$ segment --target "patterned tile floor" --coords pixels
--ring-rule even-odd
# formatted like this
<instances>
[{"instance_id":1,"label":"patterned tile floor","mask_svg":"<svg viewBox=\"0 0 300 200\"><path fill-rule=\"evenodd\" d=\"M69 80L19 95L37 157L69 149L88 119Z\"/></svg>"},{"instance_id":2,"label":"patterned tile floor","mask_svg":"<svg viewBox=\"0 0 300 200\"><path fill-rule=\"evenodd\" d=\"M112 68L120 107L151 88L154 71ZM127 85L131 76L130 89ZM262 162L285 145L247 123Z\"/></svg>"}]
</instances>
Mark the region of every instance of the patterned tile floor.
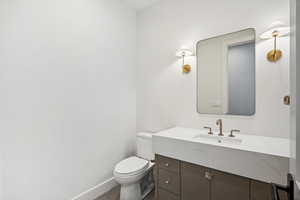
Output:
<instances>
[{"instance_id":1,"label":"patterned tile floor","mask_svg":"<svg viewBox=\"0 0 300 200\"><path fill-rule=\"evenodd\" d=\"M119 200L120 198L120 187L116 187L114 188L103 196L96 199L97 200ZM154 192L153 192L149 194L144 200L154 200Z\"/></svg>"}]
</instances>

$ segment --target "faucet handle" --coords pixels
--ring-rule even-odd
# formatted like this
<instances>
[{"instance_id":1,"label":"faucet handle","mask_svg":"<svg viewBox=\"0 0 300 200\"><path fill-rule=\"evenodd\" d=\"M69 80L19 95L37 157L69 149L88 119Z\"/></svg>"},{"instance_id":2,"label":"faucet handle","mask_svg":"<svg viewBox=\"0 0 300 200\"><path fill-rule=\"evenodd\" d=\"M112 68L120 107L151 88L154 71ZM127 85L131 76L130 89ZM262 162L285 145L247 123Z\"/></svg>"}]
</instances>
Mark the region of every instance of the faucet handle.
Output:
<instances>
[{"instance_id":1,"label":"faucet handle","mask_svg":"<svg viewBox=\"0 0 300 200\"><path fill-rule=\"evenodd\" d=\"M210 129L209 130L208 134L213 135L212 129L213 128L209 127L206 126L202 128L206 129Z\"/></svg>"},{"instance_id":2,"label":"faucet handle","mask_svg":"<svg viewBox=\"0 0 300 200\"><path fill-rule=\"evenodd\" d=\"M230 133L229 137L235 137L234 132L240 132L240 130L234 129L230 131Z\"/></svg>"}]
</instances>

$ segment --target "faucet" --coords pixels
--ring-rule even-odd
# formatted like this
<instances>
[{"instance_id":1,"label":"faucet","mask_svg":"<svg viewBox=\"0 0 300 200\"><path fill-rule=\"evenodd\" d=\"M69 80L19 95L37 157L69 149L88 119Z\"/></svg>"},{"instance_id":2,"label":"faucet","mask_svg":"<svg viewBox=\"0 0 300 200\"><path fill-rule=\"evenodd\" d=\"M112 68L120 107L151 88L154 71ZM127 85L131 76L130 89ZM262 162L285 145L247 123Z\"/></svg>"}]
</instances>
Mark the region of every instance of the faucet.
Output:
<instances>
[{"instance_id":1,"label":"faucet","mask_svg":"<svg viewBox=\"0 0 300 200\"><path fill-rule=\"evenodd\" d=\"M221 136L224 136L223 131L223 126L222 121L223 120L219 119L216 121L216 125L219 126L219 134L217 135Z\"/></svg>"},{"instance_id":2,"label":"faucet","mask_svg":"<svg viewBox=\"0 0 300 200\"><path fill-rule=\"evenodd\" d=\"M230 131L230 133L229 137L235 137L234 132L240 132L240 130L234 129Z\"/></svg>"},{"instance_id":3,"label":"faucet","mask_svg":"<svg viewBox=\"0 0 300 200\"><path fill-rule=\"evenodd\" d=\"M207 126L206 126L202 128L210 130L208 132L209 135L213 135L212 128Z\"/></svg>"}]
</instances>

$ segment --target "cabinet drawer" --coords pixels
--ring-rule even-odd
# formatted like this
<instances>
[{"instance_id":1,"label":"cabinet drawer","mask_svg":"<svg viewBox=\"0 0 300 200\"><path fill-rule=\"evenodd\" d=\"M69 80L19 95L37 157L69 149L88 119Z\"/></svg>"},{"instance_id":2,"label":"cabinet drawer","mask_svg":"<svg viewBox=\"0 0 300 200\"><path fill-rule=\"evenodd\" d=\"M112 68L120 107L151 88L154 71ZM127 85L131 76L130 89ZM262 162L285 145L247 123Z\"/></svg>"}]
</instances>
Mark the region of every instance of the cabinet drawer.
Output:
<instances>
[{"instance_id":1,"label":"cabinet drawer","mask_svg":"<svg viewBox=\"0 0 300 200\"><path fill-rule=\"evenodd\" d=\"M180 194L180 179L179 175L173 172L168 171L164 169L159 169L158 183L158 187L166 190L175 194Z\"/></svg>"},{"instance_id":2,"label":"cabinet drawer","mask_svg":"<svg viewBox=\"0 0 300 200\"><path fill-rule=\"evenodd\" d=\"M161 189L158 189L158 200L180 200L179 197L173 194Z\"/></svg>"},{"instance_id":3,"label":"cabinet drawer","mask_svg":"<svg viewBox=\"0 0 300 200\"><path fill-rule=\"evenodd\" d=\"M179 174L180 162L180 161L170 158L158 155L156 155L156 162L159 168L165 169Z\"/></svg>"}]
</instances>

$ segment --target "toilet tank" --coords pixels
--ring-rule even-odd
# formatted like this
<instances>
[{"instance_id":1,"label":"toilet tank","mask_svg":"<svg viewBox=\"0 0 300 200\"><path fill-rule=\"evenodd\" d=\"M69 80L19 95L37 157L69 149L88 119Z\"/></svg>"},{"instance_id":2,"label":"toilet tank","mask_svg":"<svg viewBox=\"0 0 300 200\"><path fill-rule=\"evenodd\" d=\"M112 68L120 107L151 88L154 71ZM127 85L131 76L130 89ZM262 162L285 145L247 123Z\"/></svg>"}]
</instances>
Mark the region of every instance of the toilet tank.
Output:
<instances>
[{"instance_id":1,"label":"toilet tank","mask_svg":"<svg viewBox=\"0 0 300 200\"><path fill-rule=\"evenodd\" d=\"M152 133L142 132L137 134L137 156L145 159L151 161L149 160L154 160L154 155L152 151Z\"/></svg>"}]
</instances>

